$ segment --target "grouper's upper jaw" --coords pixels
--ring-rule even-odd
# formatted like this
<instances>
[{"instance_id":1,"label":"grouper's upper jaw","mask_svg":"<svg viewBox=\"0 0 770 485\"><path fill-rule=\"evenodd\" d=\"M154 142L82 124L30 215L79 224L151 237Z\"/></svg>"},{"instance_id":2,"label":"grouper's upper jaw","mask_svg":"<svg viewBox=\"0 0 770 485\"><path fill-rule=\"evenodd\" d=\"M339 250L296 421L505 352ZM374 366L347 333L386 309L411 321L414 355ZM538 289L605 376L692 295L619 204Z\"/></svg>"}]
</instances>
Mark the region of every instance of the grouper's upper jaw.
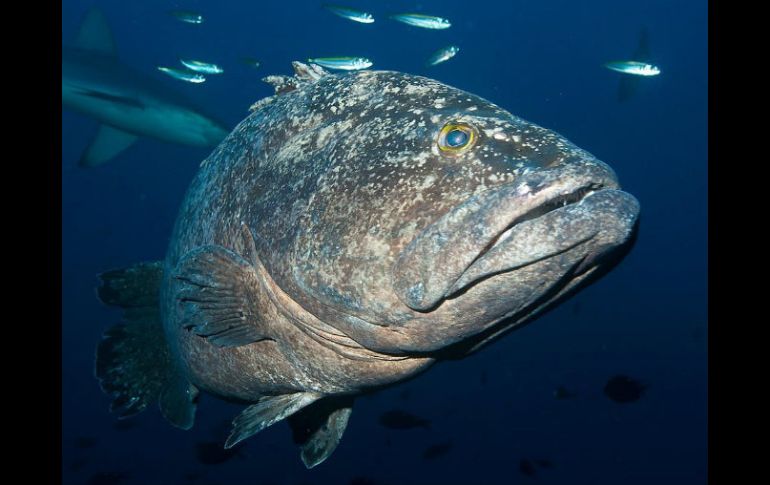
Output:
<instances>
[{"instance_id":1,"label":"grouper's upper jaw","mask_svg":"<svg viewBox=\"0 0 770 485\"><path fill-rule=\"evenodd\" d=\"M423 314L424 318L442 322L441 333L430 336L435 345L425 340L412 350L435 350L482 332L504 318L528 312L556 287L566 288L605 262L604 257L629 240L634 229L640 206L634 197L620 190L616 177L608 166L592 158L542 170L531 171L510 184L480 193L461 204L425 229L402 251L393 268L394 291L405 305Z\"/></svg>"}]
</instances>

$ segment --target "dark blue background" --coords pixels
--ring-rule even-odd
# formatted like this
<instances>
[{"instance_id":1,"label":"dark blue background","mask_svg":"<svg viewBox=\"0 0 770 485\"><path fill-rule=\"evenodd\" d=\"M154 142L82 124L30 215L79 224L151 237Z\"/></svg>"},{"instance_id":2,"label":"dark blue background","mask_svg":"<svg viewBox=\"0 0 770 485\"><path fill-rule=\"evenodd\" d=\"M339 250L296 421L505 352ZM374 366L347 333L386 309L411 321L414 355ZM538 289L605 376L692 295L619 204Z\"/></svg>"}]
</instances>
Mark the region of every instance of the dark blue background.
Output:
<instances>
[{"instance_id":1,"label":"dark blue background","mask_svg":"<svg viewBox=\"0 0 770 485\"><path fill-rule=\"evenodd\" d=\"M346 484L357 475L385 484L651 484L706 483L707 405L707 3L693 0L495 1L426 0L421 2L361 0L347 2L375 14L374 25L355 24L321 10L319 1L160 1L102 2L65 0L62 5L62 43L70 43L87 8L99 5L110 20L121 60L178 88L233 126L247 115L249 105L272 92L260 79L267 74L289 74L290 61L322 56L361 55L373 59L375 69L391 69L425 75L479 95L528 120L554 130L613 166L624 187L642 202L641 229L636 247L618 268L547 315L467 359L439 365L415 380L357 402L341 445L327 462L308 472L301 463L286 424L279 424L246 441L241 456L221 465L199 464L194 453L195 442L224 439L229 421L241 408L203 396L194 429L183 433L164 422L154 406L136 418L134 429L116 431L108 403L92 374L94 351L103 330L119 320L119 312L102 306L94 297L97 272L163 257L179 203L206 151L144 139L107 165L86 171L75 164L98 126L94 120L65 110L62 115L63 319L62 465L65 483L85 483L98 472L125 472L124 483L169 484ZM642 26L648 27L654 60L663 74L642 81L639 93L626 104L615 100L619 74L601 67L603 62L630 57ZM154 70L157 65L173 65L179 55L219 62L227 72L200 85L177 82ZM651 385L641 401L623 405L609 400L601 391L608 378L615 373L627 373ZM396 405L433 421L432 430L393 431L377 424L378 415ZM415 10L451 18L453 27L444 31L419 30L386 19L385 13ZM462 48L457 57L432 69L422 63L435 49L453 43ZM521 458L548 458L555 465L532 478L519 473ZM207 20L201 25L184 24L165 13L173 8L200 10ZM420 457L427 445L450 440L454 445L447 455L428 462ZM577 399L555 400L552 393L559 384L579 392ZM255 71L239 62L244 55L259 58L263 66ZM78 437L95 437L97 446L85 449L75 445ZM190 483L182 475L202 471L203 476Z\"/></svg>"}]
</instances>

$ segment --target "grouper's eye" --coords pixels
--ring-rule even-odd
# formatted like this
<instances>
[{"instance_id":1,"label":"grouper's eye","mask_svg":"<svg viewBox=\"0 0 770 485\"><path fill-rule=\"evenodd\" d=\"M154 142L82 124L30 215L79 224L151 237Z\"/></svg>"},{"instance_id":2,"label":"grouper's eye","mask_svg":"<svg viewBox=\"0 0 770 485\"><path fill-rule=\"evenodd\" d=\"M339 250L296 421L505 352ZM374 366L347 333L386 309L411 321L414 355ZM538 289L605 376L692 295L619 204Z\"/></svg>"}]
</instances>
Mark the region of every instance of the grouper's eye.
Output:
<instances>
[{"instance_id":1,"label":"grouper's eye","mask_svg":"<svg viewBox=\"0 0 770 485\"><path fill-rule=\"evenodd\" d=\"M440 150L446 154L456 154L461 153L469 149L475 144L478 137L476 129L470 125L458 123L448 123L442 129L438 138L438 145Z\"/></svg>"}]
</instances>

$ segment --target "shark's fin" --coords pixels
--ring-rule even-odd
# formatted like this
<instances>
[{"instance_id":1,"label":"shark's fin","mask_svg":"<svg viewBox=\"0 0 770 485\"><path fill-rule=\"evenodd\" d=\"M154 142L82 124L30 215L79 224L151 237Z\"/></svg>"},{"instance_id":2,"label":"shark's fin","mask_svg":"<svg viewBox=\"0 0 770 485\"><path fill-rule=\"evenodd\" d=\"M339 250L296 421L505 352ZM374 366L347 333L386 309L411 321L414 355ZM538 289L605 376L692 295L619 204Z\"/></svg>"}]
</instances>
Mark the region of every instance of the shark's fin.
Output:
<instances>
[{"instance_id":1,"label":"shark's fin","mask_svg":"<svg viewBox=\"0 0 770 485\"><path fill-rule=\"evenodd\" d=\"M248 407L234 419L232 431L226 442L224 447L228 449L245 439L261 431L271 425L286 418L319 399L322 395L312 392L299 392L295 393L273 396L267 396L260 398L258 402Z\"/></svg>"},{"instance_id":2,"label":"shark's fin","mask_svg":"<svg viewBox=\"0 0 770 485\"><path fill-rule=\"evenodd\" d=\"M116 57L116 49L114 39L110 28L102 11L96 8L92 8L86 15L80 27L74 44L77 48Z\"/></svg>"},{"instance_id":3,"label":"shark's fin","mask_svg":"<svg viewBox=\"0 0 770 485\"><path fill-rule=\"evenodd\" d=\"M137 136L120 130L108 125L102 124L94 138L83 154L78 164L83 167L93 167L105 163L132 145L136 141Z\"/></svg>"},{"instance_id":4,"label":"shark's fin","mask_svg":"<svg viewBox=\"0 0 770 485\"><path fill-rule=\"evenodd\" d=\"M324 398L312 404L289 417L288 421L292 429L294 442L301 446L301 457L303 462L308 469L313 468L327 459L337 447L346 428L352 409L354 398L350 396Z\"/></svg>"}]
</instances>

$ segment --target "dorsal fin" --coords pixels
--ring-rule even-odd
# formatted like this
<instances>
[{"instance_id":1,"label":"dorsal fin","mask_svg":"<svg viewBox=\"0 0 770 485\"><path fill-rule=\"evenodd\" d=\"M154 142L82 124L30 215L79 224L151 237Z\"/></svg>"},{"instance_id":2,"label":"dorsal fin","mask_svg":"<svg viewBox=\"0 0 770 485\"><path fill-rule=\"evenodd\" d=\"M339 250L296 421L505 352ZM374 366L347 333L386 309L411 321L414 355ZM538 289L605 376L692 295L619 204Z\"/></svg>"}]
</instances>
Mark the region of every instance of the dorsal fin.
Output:
<instances>
[{"instance_id":1,"label":"dorsal fin","mask_svg":"<svg viewBox=\"0 0 770 485\"><path fill-rule=\"evenodd\" d=\"M314 82L329 73L322 67L316 64L305 64L298 61L293 61L292 65L297 79L312 82Z\"/></svg>"},{"instance_id":2,"label":"dorsal fin","mask_svg":"<svg viewBox=\"0 0 770 485\"><path fill-rule=\"evenodd\" d=\"M279 95L296 90L303 84L317 82L315 81L330 73L320 66L315 64L307 64L295 61L291 63L294 71L294 76L272 75L266 77L261 80L273 86L275 95ZM250 111L254 111L272 102L274 98L271 96L260 100L251 105Z\"/></svg>"},{"instance_id":3,"label":"dorsal fin","mask_svg":"<svg viewBox=\"0 0 770 485\"><path fill-rule=\"evenodd\" d=\"M280 75L272 75L264 78L263 77L263 81L273 86L275 90L275 94L280 94L291 91L297 89L298 85L297 80L293 77L286 76Z\"/></svg>"},{"instance_id":4,"label":"dorsal fin","mask_svg":"<svg viewBox=\"0 0 770 485\"><path fill-rule=\"evenodd\" d=\"M312 83L330 73L323 68L315 64L306 64L295 60L292 64L295 76L273 75L263 78L263 81L273 86L275 90L275 94L280 94L292 91L307 83Z\"/></svg>"},{"instance_id":5,"label":"dorsal fin","mask_svg":"<svg viewBox=\"0 0 770 485\"><path fill-rule=\"evenodd\" d=\"M77 48L112 56L116 56L116 50L113 37L105 16L102 11L96 8L89 10L81 24L74 44Z\"/></svg>"}]
</instances>

